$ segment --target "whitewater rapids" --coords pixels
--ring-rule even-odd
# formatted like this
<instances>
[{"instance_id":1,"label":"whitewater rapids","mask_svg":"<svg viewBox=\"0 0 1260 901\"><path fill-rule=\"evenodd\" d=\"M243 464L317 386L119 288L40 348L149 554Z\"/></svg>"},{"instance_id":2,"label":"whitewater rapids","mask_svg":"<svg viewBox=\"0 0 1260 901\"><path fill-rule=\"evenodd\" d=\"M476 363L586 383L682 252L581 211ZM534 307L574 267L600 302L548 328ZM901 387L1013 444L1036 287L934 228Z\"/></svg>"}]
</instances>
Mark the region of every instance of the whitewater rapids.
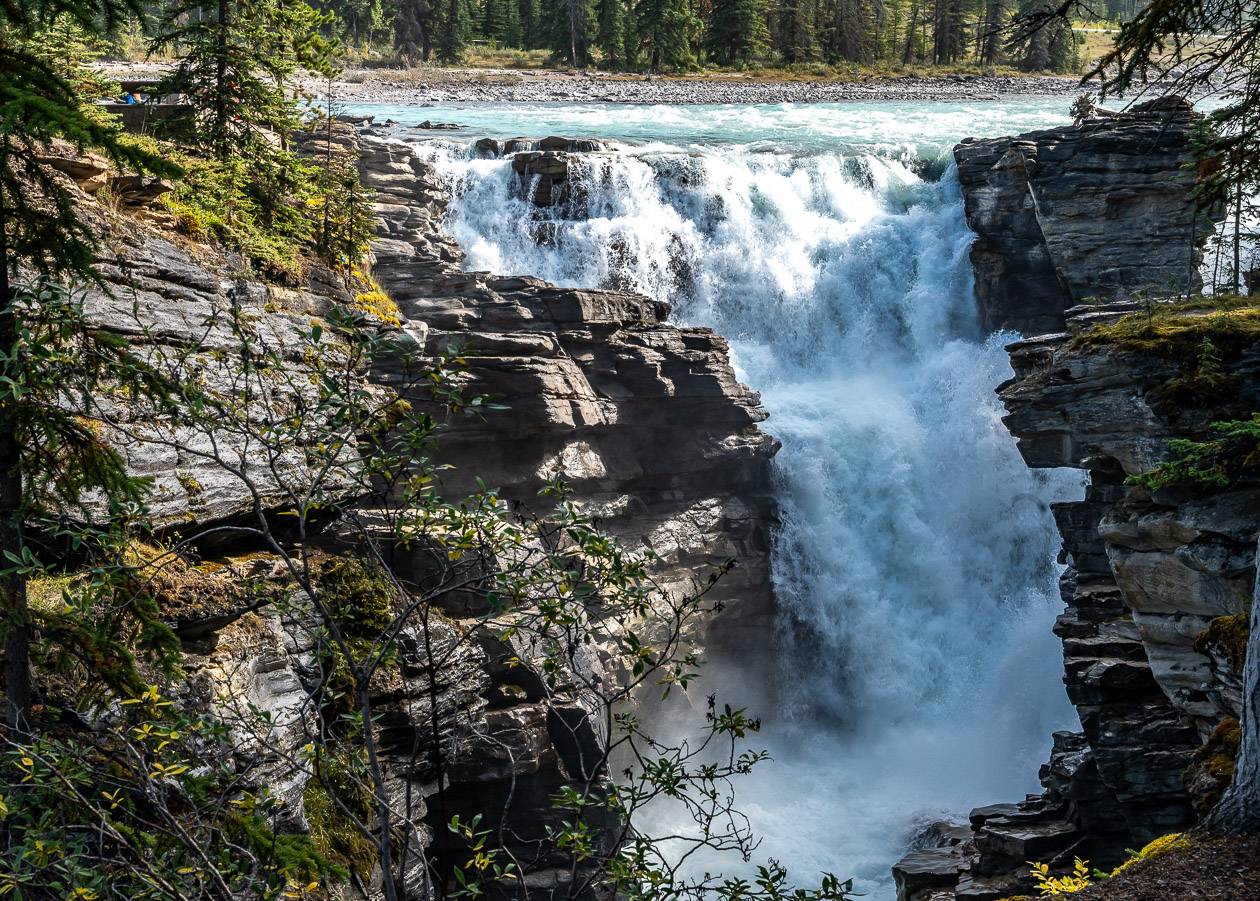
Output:
<instances>
[{"instance_id":1,"label":"whitewater rapids","mask_svg":"<svg viewBox=\"0 0 1260 901\"><path fill-rule=\"evenodd\" d=\"M1003 345L1014 335L980 335L967 253L972 240L946 149L965 134L1016 131L1063 122L1063 101L1029 101L971 109L929 104L780 107L522 109L519 105L414 110L414 118L468 122L475 136L554 133L612 139L613 149L589 158L587 217L547 222L549 241L538 244L539 219L506 160L477 158L469 140L421 140L415 145L455 190L447 228L466 250L466 269L534 275L562 285L628 288L672 303L679 322L711 326L729 339L741 379L760 391L771 417L763 426L784 445L774 464L781 517L772 563L779 611L775 639L750 652L774 655L776 708L761 738L776 758L742 786L741 806L764 839L757 857L780 860L802 884L829 870L878 900L893 897L889 869L922 822L1032 791L1053 730L1075 725L1061 685L1061 652L1049 628L1058 609L1057 535L1047 504L1081 496L1079 475L1028 471L1003 425L994 387L1011 374ZM738 668L717 660L725 696L739 695Z\"/></svg>"}]
</instances>

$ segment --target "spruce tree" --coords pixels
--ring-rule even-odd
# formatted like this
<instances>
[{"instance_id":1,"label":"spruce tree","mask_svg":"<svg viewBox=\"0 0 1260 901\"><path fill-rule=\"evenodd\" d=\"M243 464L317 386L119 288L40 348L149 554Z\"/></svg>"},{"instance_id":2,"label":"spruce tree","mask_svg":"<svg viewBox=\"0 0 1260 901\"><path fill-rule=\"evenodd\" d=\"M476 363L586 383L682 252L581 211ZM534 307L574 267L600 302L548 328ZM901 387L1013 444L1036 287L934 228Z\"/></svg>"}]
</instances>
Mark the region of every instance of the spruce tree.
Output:
<instances>
[{"instance_id":1,"label":"spruce tree","mask_svg":"<svg viewBox=\"0 0 1260 901\"><path fill-rule=\"evenodd\" d=\"M28 303L38 302L38 293L25 288L22 281L30 275L54 279L90 280L94 277L94 243L90 231L75 210L75 197L43 160L59 139L103 154L122 169L173 174L172 166L124 140L117 123L90 105L68 63L46 39L59 23L67 23L86 35L102 37L120 26L129 15L143 19L144 10L133 0L26 0L0 4L0 362L0 529L0 624L4 647L5 724L19 734L30 728L31 693L29 663L33 626L26 598L26 578L33 562L22 525L30 507L23 479L25 399L18 350Z\"/></svg>"},{"instance_id":2,"label":"spruce tree","mask_svg":"<svg viewBox=\"0 0 1260 901\"><path fill-rule=\"evenodd\" d=\"M170 23L153 39L153 50L178 49L184 53L177 67L158 90L187 96L191 108L189 114L169 120L168 131L188 146L206 150L221 162L234 155L256 158L266 158L277 134L282 140L297 124L297 112L285 89L300 69L325 74L331 71L334 47L319 33L331 23L331 15L318 12L305 3L288 0L179 0L171 12Z\"/></svg>"},{"instance_id":3,"label":"spruce tree","mask_svg":"<svg viewBox=\"0 0 1260 901\"><path fill-rule=\"evenodd\" d=\"M640 46L652 71L668 70L673 71L689 69L696 64L691 43L703 25L692 10L688 0L638 0L635 9L635 22Z\"/></svg>"},{"instance_id":4,"label":"spruce tree","mask_svg":"<svg viewBox=\"0 0 1260 901\"><path fill-rule=\"evenodd\" d=\"M710 57L723 64L747 64L767 53L770 43L770 34L766 22L767 0L714 0L705 44Z\"/></svg>"},{"instance_id":5,"label":"spruce tree","mask_svg":"<svg viewBox=\"0 0 1260 901\"><path fill-rule=\"evenodd\" d=\"M456 63L462 59L472 32L474 17L474 12L471 6L472 0L436 0L438 16L436 22L436 50L439 61L447 63Z\"/></svg>"},{"instance_id":6,"label":"spruce tree","mask_svg":"<svg viewBox=\"0 0 1260 901\"><path fill-rule=\"evenodd\" d=\"M413 65L419 60L427 61L431 58L434 44L435 0L397 0L394 44L395 50L407 65Z\"/></svg>"},{"instance_id":7,"label":"spruce tree","mask_svg":"<svg viewBox=\"0 0 1260 901\"><path fill-rule=\"evenodd\" d=\"M778 46L784 62L790 65L811 60L816 56L816 41L813 21L808 0L781 0L777 14L778 27L777 32Z\"/></svg>"},{"instance_id":8,"label":"spruce tree","mask_svg":"<svg viewBox=\"0 0 1260 901\"><path fill-rule=\"evenodd\" d=\"M606 68L623 69L631 67L634 63L635 53L634 29L631 20L627 0L597 0L598 29L595 42L602 54L602 63Z\"/></svg>"},{"instance_id":9,"label":"spruce tree","mask_svg":"<svg viewBox=\"0 0 1260 901\"><path fill-rule=\"evenodd\" d=\"M587 67L590 63L590 52L596 32L595 23L595 12L592 6L592 0L550 0L544 14L546 18L547 44L556 59L563 60L576 67Z\"/></svg>"}]
</instances>

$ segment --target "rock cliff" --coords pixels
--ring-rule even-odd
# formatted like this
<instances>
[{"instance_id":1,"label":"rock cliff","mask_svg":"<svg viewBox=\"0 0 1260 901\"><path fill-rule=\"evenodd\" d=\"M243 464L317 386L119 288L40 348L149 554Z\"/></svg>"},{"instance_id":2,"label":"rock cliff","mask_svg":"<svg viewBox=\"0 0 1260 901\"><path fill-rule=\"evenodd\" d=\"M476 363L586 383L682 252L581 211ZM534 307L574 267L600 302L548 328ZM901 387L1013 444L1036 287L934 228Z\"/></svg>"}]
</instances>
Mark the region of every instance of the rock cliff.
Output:
<instances>
[{"instance_id":1,"label":"rock cliff","mask_svg":"<svg viewBox=\"0 0 1260 901\"><path fill-rule=\"evenodd\" d=\"M633 548L650 548L660 560L653 577L668 592L690 592L706 581L712 565L733 558L739 564L708 597L720 603L725 638L762 630L770 610L768 535L774 513L768 466L777 444L756 426L765 417L756 394L736 381L723 338L705 329L670 326L667 306L627 293L556 288L537 279L463 272L459 248L441 233L447 195L434 172L401 142L340 130L333 142L359 153L362 182L375 193L374 275L399 307L398 331L432 352L460 348L465 390L490 396L503 409L455 422L439 444L449 496L476 489L479 478L525 508L546 512L537 492L555 476L570 484L576 500ZM429 640L458 649L436 676L426 672L419 636L402 635L398 673L375 699L383 769L399 808L407 810L410 848L428 847L450 816L504 813L498 829L524 872L515 893L540 898L566 892L577 871L548 844L548 829L560 823L548 799L563 786L586 786L604 777L582 763L600 757L600 738L578 701L550 688L522 651L491 630L477 628L476 611L452 609L434 619ZM102 285L88 289L84 305L92 325L126 336L141 353L179 356L211 390L236 378L237 341L225 324L244 321L251 333L282 349L289 384L312 374L300 334L337 306L356 302L332 276L315 268L307 285L285 287L256 280L234 259L173 237L157 209L129 210L123 218L92 206L85 196L83 206L103 238ZM197 606L168 612L185 645L187 682L177 693L190 707L263 711L266 727L240 739L257 757L284 802L283 829L306 830L310 795L303 772L284 766L310 738L309 690L321 679L313 618L296 597L278 609L239 587L280 574L272 554L196 541L208 568L188 575L203 585ZM157 529L193 537L261 510L280 511L292 502L281 490L269 491L269 470L302 463L272 459L229 435L170 435L160 423L129 418L119 405L117 434L108 434L135 473L156 478L153 514ZM430 898L431 870L414 850L405 867L406 898ZM448 751L444 772L434 772L414 751L434 743L434 722ZM388 360L364 378L382 385L400 377ZM72 174L87 190L100 172L88 164ZM436 820L426 806L441 783L443 808ZM224 459L252 477L258 494L223 464ZM697 645L712 638L707 627L686 637Z\"/></svg>"},{"instance_id":2,"label":"rock cliff","mask_svg":"<svg viewBox=\"0 0 1260 901\"><path fill-rule=\"evenodd\" d=\"M460 249L440 232L448 196L435 171L400 141L366 135L361 142L362 181L376 192L380 231L374 246L375 274L409 322L423 323L431 347L462 347L473 390L490 395L510 409L458 424L443 437L441 454L454 467L446 480L452 491L470 489L478 476L527 506L538 506L537 492L548 478L559 475L574 489L577 498L599 513L603 526L633 546L648 546L663 559L658 578L670 590L687 590L712 562L735 557L739 566L720 583L716 597L727 604L725 637L758 634L770 612L768 533L773 514L769 461L777 448L773 439L755 427L765 417L757 395L736 381L724 339L709 330L667 324L668 306L631 293L556 288L534 278L462 271Z\"/></svg>"},{"instance_id":3,"label":"rock cliff","mask_svg":"<svg viewBox=\"0 0 1260 901\"><path fill-rule=\"evenodd\" d=\"M954 149L968 223L978 236L971 250L978 301L986 330L1012 329L1030 336L1063 329L1065 310L1090 298L1107 299L1138 294L1170 296L1197 291L1199 248L1210 232L1210 217L1196 213L1188 198L1195 178L1187 148L1194 115L1189 104L1176 97L1142 103L1123 115L1018 136L965 141Z\"/></svg>"},{"instance_id":4,"label":"rock cliff","mask_svg":"<svg viewBox=\"0 0 1260 901\"><path fill-rule=\"evenodd\" d=\"M1244 481L1226 490L1149 490L1128 480L1167 459L1174 438L1206 439L1214 420L1246 417L1260 407L1260 347L1254 339L1255 306L1239 302L1223 313L1210 302L1136 303L1128 294L1173 295L1197 290L1199 223L1189 196L1194 177L1183 168L1190 109L1179 101L1159 101L1120 118L1004 139L963 143L956 150L969 220L978 235L972 252L978 301L989 328L1015 328L1035 335L1008 345L1015 376L998 388L1009 428L1028 466L1080 468L1089 476L1083 500L1054 504L1053 513L1063 540L1061 594L1066 607L1053 629L1063 644L1065 687L1080 717L1080 731L1055 733L1050 761L1040 770L1043 794L972 811L972 835L911 853L895 869L901 901L946 897L984 901L1032 891L1026 861L1043 861L1065 871L1077 855L1107 869L1156 837L1185 829L1218 798L1233 765L1229 734L1240 711L1238 614L1248 609L1256 573L1255 541L1260 525L1260 486Z\"/></svg>"}]
</instances>

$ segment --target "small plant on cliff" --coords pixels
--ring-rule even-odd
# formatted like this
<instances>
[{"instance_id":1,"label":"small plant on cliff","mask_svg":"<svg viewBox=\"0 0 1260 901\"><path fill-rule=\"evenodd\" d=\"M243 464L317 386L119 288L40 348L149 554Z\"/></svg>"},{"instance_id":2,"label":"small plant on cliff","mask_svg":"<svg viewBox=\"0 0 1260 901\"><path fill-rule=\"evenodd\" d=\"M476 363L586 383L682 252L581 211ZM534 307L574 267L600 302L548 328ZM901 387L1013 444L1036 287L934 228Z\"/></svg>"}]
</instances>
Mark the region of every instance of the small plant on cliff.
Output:
<instances>
[{"instance_id":1,"label":"small plant on cliff","mask_svg":"<svg viewBox=\"0 0 1260 901\"><path fill-rule=\"evenodd\" d=\"M1048 863L1035 863L1031 865L1031 874L1042 896L1057 896L1075 893L1088 888L1091 884L1091 876L1087 861L1076 857L1071 874L1058 876L1052 875Z\"/></svg>"},{"instance_id":2,"label":"small plant on cliff","mask_svg":"<svg viewBox=\"0 0 1260 901\"><path fill-rule=\"evenodd\" d=\"M1159 464L1147 472L1129 477L1128 482L1151 490L1173 487L1213 490L1228 488L1242 480L1260 476L1260 414L1254 414L1250 419L1212 423L1212 428L1218 437L1205 441L1177 439L1170 442L1171 459Z\"/></svg>"}]
</instances>

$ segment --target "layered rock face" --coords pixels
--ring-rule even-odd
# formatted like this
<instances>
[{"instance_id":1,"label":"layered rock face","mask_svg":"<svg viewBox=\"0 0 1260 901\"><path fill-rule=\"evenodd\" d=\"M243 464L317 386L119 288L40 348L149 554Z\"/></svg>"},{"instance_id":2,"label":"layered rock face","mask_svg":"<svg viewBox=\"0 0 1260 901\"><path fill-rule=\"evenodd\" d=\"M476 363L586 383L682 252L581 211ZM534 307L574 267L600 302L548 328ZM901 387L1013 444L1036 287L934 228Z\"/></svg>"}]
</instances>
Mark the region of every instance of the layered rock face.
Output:
<instances>
[{"instance_id":1,"label":"layered rock face","mask_svg":"<svg viewBox=\"0 0 1260 901\"><path fill-rule=\"evenodd\" d=\"M765 417L756 394L736 381L723 338L707 330L668 325L668 307L634 294L560 289L535 279L461 272L459 250L440 229L448 194L433 172L400 142L339 132L335 142L360 152L363 182L376 193L375 276L398 303L403 334L434 352L460 347L465 392L486 395L505 408L454 421L440 443L448 496L478 489L478 478L529 509L547 512L538 491L555 476L569 483L576 499L632 547L652 549L661 559L654 577L667 592L690 592L705 584L712 565L735 557L740 565L707 597L727 608L718 619L727 638L763 631L770 609L768 535L773 516L768 464L777 444L756 427ZM571 879L584 877L546 838L561 816L548 800L562 787L596 788L605 775L587 770L601 756L601 739L585 708L563 688L548 687L525 651L476 623L472 610L434 613L429 636L401 635L398 672L374 697L383 770L399 807L412 817L404 889L408 899L429 899L431 871L419 848L443 858L448 817L503 814L502 835L525 873L507 893L539 899L569 893ZM110 290L90 290L86 303L92 323L125 335L142 354L192 352L187 361L213 391L216 379L232 384L240 339L226 325L234 321L283 351L287 382L313 378L302 335L337 305L356 302L334 278L315 270L308 286L285 288L240 275L234 261L181 244L128 218L126 240L107 239L101 268ZM225 590L220 602L172 614L172 623L186 643L188 679L180 694L193 707L262 710L269 718L261 732L239 737L257 756L286 805L282 829L303 830L306 779L286 763L311 739L310 690L321 681L316 618L294 597L281 613L259 598ZM210 527L286 507L292 498L271 489L267 471L301 463L268 458L255 446L218 435L213 454L201 453L207 435L166 435L158 422L128 421L123 407L114 411L124 428L112 437L135 473L156 477L156 525L194 535ZM233 560L205 542L226 580L246 584L278 566L268 553ZM434 679L426 671L422 639L458 649ZM447 753L441 773L418 751L440 741ZM387 384L401 375L386 362L365 378ZM598 841L607 841L617 823L590 822ZM251 476L257 495L224 462ZM597 654L574 665L598 672ZM260 400L258 419L276 414ZM703 628L691 641L712 640Z\"/></svg>"},{"instance_id":2,"label":"layered rock face","mask_svg":"<svg viewBox=\"0 0 1260 901\"><path fill-rule=\"evenodd\" d=\"M530 508L539 508L538 490L551 478L560 476L608 529L630 545L650 548L661 557L660 582L670 591L690 591L712 562L735 557L739 566L721 581L713 597L728 604L720 632L729 641L760 632L769 614L768 528L773 516L769 463L777 444L755 425L766 417L756 393L739 384L729 363L726 341L708 329L668 325L668 306L631 293L556 288L534 278L462 272L459 247L438 237L447 199L436 173L401 142L365 136L361 144L362 180L378 193L379 236L374 246L376 276L410 322L424 323L430 348L459 347L468 364L469 392L486 394L509 410L451 423L441 442L440 455L454 467L446 481L452 492L472 490L478 477Z\"/></svg>"},{"instance_id":3,"label":"layered rock face","mask_svg":"<svg viewBox=\"0 0 1260 901\"><path fill-rule=\"evenodd\" d=\"M986 330L1012 329L1030 336L1063 329L1065 310L1089 298L1108 299L1140 293L1167 297L1199 289L1199 248L1211 231L1209 217L1196 213L1189 197L1195 178L1186 144L1194 115L1189 104L1177 98L1149 101L1118 117L1004 138L965 141L954 149L968 223L978 236L971 250L978 301Z\"/></svg>"},{"instance_id":4,"label":"layered rock face","mask_svg":"<svg viewBox=\"0 0 1260 901\"><path fill-rule=\"evenodd\" d=\"M1052 507L1063 540L1061 592L1066 607L1053 629L1063 643L1065 687L1080 717L1081 731L1055 733L1050 761L1040 770L1043 794L972 811L970 838L912 852L894 869L901 901L943 897L984 901L1034 892L1027 861L1042 861L1063 872L1077 856L1106 869L1157 836L1186 829L1220 789L1201 762L1240 711L1237 647L1223 647L1214 627L1249 609L1256 568L1255 541L1260 525L1260 491L1253 487L1199 493L1150 491L1125 481L1167 459L1172 438L1207 438L1212 420L1240 417L1260 407L1260 347L1239 339L1209 350L1222 367L1214 388L1198 394L1189 388L1201 367L1201 346L1182 348L1099 337L1093 329L1146 311L1126 294L1171 295L1198 290L1200 220L1189 195L1194 177L1183 168L1190 109L1178 100L1146 104L1130 115L1011 138L967 142L955 149L969 220L978 237L972 251L978 300L988 328L1014 328L1037 336L1008 346L1015 376L997 390L1009 414L1003 419L1029 466L1081 468L1090 476L1083 499Z\"/></svg>"}]
</instances>

